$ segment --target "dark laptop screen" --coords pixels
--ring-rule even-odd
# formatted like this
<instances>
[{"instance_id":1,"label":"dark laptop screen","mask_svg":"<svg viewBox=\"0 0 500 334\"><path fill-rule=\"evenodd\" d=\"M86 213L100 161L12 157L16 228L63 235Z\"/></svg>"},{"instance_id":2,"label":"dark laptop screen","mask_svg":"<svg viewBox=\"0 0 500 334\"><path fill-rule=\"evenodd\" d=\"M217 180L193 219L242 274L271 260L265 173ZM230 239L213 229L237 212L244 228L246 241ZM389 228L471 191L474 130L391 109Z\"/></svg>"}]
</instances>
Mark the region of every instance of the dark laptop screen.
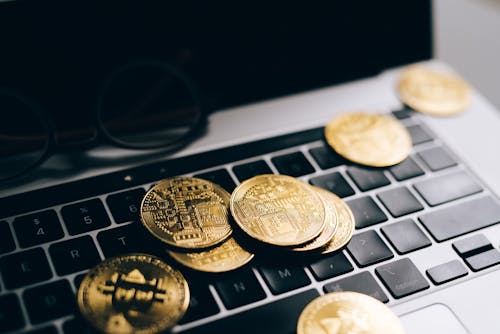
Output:
<instances>
[{"instance_id":1,"label":"dark laptop screen","mask_svg":"<svg viewBox=\"0 0 500 334\"><path fill-rule=\"evenodd\" d=\"M214 110L311 89L372 75L386 68L431 57L431 16L429 0L396 1L327 1L323 2L257 1L245 2L231 1L17 1L0 3L0 87L17 92L37 102L54 121L58 129L79 128L90 124L95 111L97 97L105 81L113 71L131 62L152 60L166 63L180 71L193 82L202 95L206 108Z\"/></svg>"}]
</instances>

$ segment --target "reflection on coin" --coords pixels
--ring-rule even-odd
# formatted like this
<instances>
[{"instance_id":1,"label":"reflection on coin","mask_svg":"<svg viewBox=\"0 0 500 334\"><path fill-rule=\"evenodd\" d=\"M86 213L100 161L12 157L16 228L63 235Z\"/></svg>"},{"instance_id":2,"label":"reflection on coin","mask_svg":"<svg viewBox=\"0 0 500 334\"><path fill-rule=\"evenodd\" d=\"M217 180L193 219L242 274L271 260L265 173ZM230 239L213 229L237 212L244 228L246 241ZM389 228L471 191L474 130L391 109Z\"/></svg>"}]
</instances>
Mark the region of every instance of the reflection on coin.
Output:
<instances>
[{"instance_id":1,"label":"reflection on coin","mask_svg":"<svg viewBox=\"0 0 500 334\"><path fill-rule=\"evenodd\" d=\"M185 253L168 250L168 254L178 262L192 269L207 272L224 272L236 269L247 263L255 256L245 250L236 242L234 238L230 238L218 246L209 250Z\"/></svg>"},{"instance_id":2,"label":"reflection on coin","mask_svg":"<svg viewBox=\"0 0 500 334\"><path fill-rule=\"evenodd\" d=\"M310 241L319 235L325 226L325 206L319 195L303 182L289 176L268 174L256 176L241 183L232 193L230 206L231 212L236 222L243 231L253 238L266 243L279 246L296 246Z\"/></svg>"},{"instance_id":3,"label":"reflection on coin","mask_svg":"<svg viewBox=\"0 0 500 334\"><path fill-rule=\"evenodd\" d=\"M188 285L181 273L175 270L158 258L144 254L130 254L105 260L94 268L90 270L83 280L78 291L78 305L83 316L97 329L105 333L157 333L174 326L187 310L190 298Z\"/></svg>"},{"instance_id":4,"label":"reflection on coin","mask_svg":"<svg viewBox=\"0 0 500 334\"><path fill-rule=\"evenodd\" d=\"M228 211L230 196L224 189L217 185L205 180L189 177L177 177L164 180L152 187L146 194L141 204L141 221L154 236L169 245L189 249L206 248L220 243L229 237L232 232L229 222Z\"/></svg>"},{"instance_id":5,"label":"reflection on coin","mask_svg":"<svg viewBox=\"0 0 500 334\"><path fill-rule=\"evenodd\" d=\"M470 102L470 89L466 82L459 77L434 71L418 66L412 66L405 70L402 74L398 83L398 92L402 101L413 109L421 112L439 116L445 116L457 114L465 110Z\"/></svg>"},{"instance_id":6,"label":"reflection on coin","mask_svg":"<svg viewBox=\"0 0 500 334\"><path fill-rule=\"evenodd\" d=\"M412 147L412 141L407 129L396 120L387 116L376 114L359 113L348 113L336 116L328 123L325 129L325 136L328 143L338 154L351 161L364 165L375 167L384 167L394 165L406 159Z\"/></svg>"},{"instance_id":7,"label":"reflection on coin","mask_svg":"<svg viewBox=\"0 0 500 334\"><path fill-rule=\"evenodd\" d=\"M334 194L331 193L330 197L336 209L338 218L338 227L336 232L332 239L321 249L321 253L324 254L330 253L338 250L345 246L351 239L353 235L355 228L355 219L351 210L347 204L340 198Z\"/></svg>"},{"instance_id":8,"label":"reflection on coin","mask_svg":"<svg viewBox=\"0 0 500 334\"><path fill-rule=\"evenodd\" d=\"M335 292L323 295L315 299L306 306L299 318L297 328L297 334L322 334L326 333L347 334L355 333L386 334L404 334L405 332L401 322L397 316L384 304L370 296L354 292Z\"/></svg>"},{"instance_id":9,"label":"reflection on coin","mask_svg":"<svg viewBox=\"0 0 500 334\"><path fill-rule=\"evenodd\" d=\"M338 226L337 210L334 204L338 197L332 193L326 190L316 187L312 187L322 198L325 204L326 212L326 219L327 219L325 227L319 236L310 242L300 246L292 248L291 250L296 251L308 251L317 249L322 247L326 245L334 236L337 230Z\"/></svg>"}]
</instances>

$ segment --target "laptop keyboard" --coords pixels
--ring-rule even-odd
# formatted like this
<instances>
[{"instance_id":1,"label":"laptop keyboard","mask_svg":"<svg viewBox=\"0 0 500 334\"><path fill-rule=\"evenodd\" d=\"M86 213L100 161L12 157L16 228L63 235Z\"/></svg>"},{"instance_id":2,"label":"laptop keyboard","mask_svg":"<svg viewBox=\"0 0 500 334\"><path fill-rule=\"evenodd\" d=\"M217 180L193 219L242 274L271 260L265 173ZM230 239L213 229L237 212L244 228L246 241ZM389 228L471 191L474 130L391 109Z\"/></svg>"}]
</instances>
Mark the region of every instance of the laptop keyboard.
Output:
<instances>
[{"instance_id":1,"label":"laptop keyboard","mask_svg":"<svg viewBox=\"0 0 500 334\"><path fill-rule=\"evenodd\" d=\"M234 332L287 333L295 332L295 320L305 305L321 292L351 290L368 294L385 303L394 304L447 286L458 279L470 279L478 272L500 263L500 253L483 234L473 232L500 222L500 206L498 201L418 118L403 110L392 113L408 127L414 143L414 150L408 159L399 165L382 169L366 168L351 164L331 151L323 141L321 128L240 145L39 190L0 199L3 217L0 221L0 332L25 333L76 333L89 332L77 315L75 294L86 271L105 258L129 252L144 252L166 257L162 244L148 234L138 221L138 213L142 196L157 180L176 175L191 175L213 181L231 192L239 182L259 174L278 173L299 177L313 185L332 191L344 199L352 210L356 221L356 233L343 251L322 256L296 256L292 262L275 261L259 254L246 266L233 272L213 275L182 269L190 285L191 297L189 310L173 332L200 333ZM444 243L455 257L446 262L422 267L413 256ZM262 320L271 312L273 321Z\"/></svg>"}]
</instances>

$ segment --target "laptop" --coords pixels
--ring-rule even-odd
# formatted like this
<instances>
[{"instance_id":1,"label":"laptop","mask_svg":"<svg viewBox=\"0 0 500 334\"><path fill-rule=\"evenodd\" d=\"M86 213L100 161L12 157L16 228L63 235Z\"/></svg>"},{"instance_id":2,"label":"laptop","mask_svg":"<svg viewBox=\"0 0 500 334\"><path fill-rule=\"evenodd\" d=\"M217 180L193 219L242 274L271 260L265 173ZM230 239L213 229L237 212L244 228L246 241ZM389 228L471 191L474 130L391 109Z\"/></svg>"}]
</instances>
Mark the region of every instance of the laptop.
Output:
<instances>
[{"instance_id":1,"label":"laptop","mask_svg":"<svg viewBox=\"0 0 500 334\"><path fill-rule=\"evenodd\" d=\"M172 333L294 333L300 311L314 298L330 291L355 291L368 294L388 305L402 321L407 333L499 333L500 229L500 160L493 147L500 139L500 118L497 110L475 89L467 112L453 117L439 118L418 114L402 104L394 88L403 67L416 63L445 72L455 72L446 64L432 58L432 1L360 2L330 1L325 4L274 2L243 4L226 1L212 3L185 1L176 3L112 2L14 1L0 3L0 27L2 41L0 86L4 95L16 98L51 123L55 149L37 156L36 164L1 185L0 198L0 333L72 333L91 332L79 316L74 296L87 270L106 258L135 251L159 255L174 263L142 230L137 212L141 196L159 180L178 175L196 176L216 182L230 192L241 182L257 173L285 173L340 195L354 212L357 230L348 246L334 254L285 262L262 262L263 253L239 270L216 275L194 273L181 269L189 281L191 299L188 311ZM96 109L102 110L102 95L116 74L139 64L160 65L190 87L204 107L193 131L181 132L190 138L167 149L131 149L105 136L93 144L87 144L104 130L95 126ZM326 146L322 128L336 114L358 110L382 113L399 120L412 135L413 149L408 159L392 168L370 169L346 162ZM127 86L131 95L148 80L134 75ZM121 124L125 141L139 125ZM0 111L5 121L14 117L5 104ZM130 94L111 94L117 104ZM12 158L12 145L3 147Z\"/></svg>"}]
</instances>

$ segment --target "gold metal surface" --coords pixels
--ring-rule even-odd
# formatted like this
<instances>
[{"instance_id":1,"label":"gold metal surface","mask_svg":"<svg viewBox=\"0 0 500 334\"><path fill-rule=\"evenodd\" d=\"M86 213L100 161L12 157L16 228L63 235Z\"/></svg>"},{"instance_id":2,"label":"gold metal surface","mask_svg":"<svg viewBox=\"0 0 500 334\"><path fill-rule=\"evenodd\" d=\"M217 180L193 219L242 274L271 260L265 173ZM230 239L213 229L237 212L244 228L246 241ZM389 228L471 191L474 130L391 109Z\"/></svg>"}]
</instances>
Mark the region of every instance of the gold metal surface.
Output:
<instances>
[{"instance_id":1,"label":"gold metal surface","mask_svg":"<svg viewBox=\"0 0 500 334\"><path fill-rule=\"evenodd\" d=\"M239 268L249 262L254 256L254 255L245 250L238 244L234 238L230 238L218 246L209 250L185 253L168 250L168 254L177 261L185 266L198 271L217 273L230 271Z\"/></svg>"},{"instance_id":2,"label":"gold metal surface","mask_svg":"<svg viewBox=\"0 0 500 334\"><path fill-rule=\"evenodd\" d=\"M370 296L354 292L335 292L323 295L315 299L306 306L299 318L297 328L297 334L404 334L405 332L401 322L397 316L384 304Z\"/></svg>"},{"instance_id":3,"label":"gold metal surface","mask_svg":"<svg viewBox=\"0 0 500 334\"><path fill-rule=\"evenodd\" d=\"M197 249L210 247L220 243L229 237L232 231L229 221L229 204L230 196L223 188L209 181L191 177L177 177L162 181L150 189L146 194L141 204L141 220L145 227L156 237L168 245L188 249Z\"/></svg>"},{"instance_id":4,"label":"gold metal surface","mask_svg":"<svg viewBox=\"0 0 500 334\"><path fill-rule=\"evenodd\" d=\"M438 116L447 116L456 114L464 111L470 103L470 89L466 82L457 76L434 71L425 68L420 66L413 66L403 71L397 86L399 95L402 101L407 105L417 111Z\"/></svg>"},{"instance_id":5,"label":"gold metal surface","mask_svg":"<svg viewBox=\"0 0 500 334\"><path fill-rule=\"evenodd\" d=\"M322 198L325 204L326 214L326 219L327 219L325 227L319 236L310 242L300 246L292 248L291 250L296 251L309 251L318 249L324 247L334 236L338 228L338 219L337 210L335 206L335 201L339 198L329 191L317 187L311 186Z\"/></svg>"},{"instance_id":6,"label":"gold metal surface","mask_svg":"<svg viewBox=\"0 0 500 334\"><path fill-rule=\"evenodd\" d=\"M83 280L78 291L78 305L82 315L86 318L93 327L105 333L133 333L146 334L157 333L174 326L182 317L187 309L190 298L188 285L181 273L175 270L158 258L144 254L130 254L105 260L89 271Z\"/></svg>"},{"instance_id":7,"label":"gold metal surface","mask_svg":"<svg viewBox=\"0 0 500 334\"><path fill-rule=\"evenodd\" d=\"M332 239L322 248L321 253L323 254L327 254L338 250L345 246L351 239L353 235L355 228L355 219L351 210L347 204L340 198L336 195L330 192L331 196L330 197L336 209L338 218L338 227L336 232Z\"/></svg>"},{"instance_id":8,"label":"gold metal surface","mask_svg":"<svg viewBox=\"0 0 500 334\"><path fill-rule=\"evenodd\" d=\"M328 143L338 154L351 161L364 165L375 167L384 167L394 165L406 159L412 147L412 141L407 129L396 120L387 116L379 114L371 114L359 112L349 113L336 116L328 123L325 129L325 136Z\"/></svg>"},{"instance_id":9,"label":"gold metal surface","mask_svg":"<svg viewBox=\"0 0 500 334\"><path fill-rule=\"evenodd\" d=\"M230 207L234 219L241 229L253 238L266 243L279 246L296 246L310 241L319 235L325 226L325 206L320 196L306 184L299 180L288 176L268 174L254 177L243 182L232 192Z\"/></svg>"}]
</instances>

